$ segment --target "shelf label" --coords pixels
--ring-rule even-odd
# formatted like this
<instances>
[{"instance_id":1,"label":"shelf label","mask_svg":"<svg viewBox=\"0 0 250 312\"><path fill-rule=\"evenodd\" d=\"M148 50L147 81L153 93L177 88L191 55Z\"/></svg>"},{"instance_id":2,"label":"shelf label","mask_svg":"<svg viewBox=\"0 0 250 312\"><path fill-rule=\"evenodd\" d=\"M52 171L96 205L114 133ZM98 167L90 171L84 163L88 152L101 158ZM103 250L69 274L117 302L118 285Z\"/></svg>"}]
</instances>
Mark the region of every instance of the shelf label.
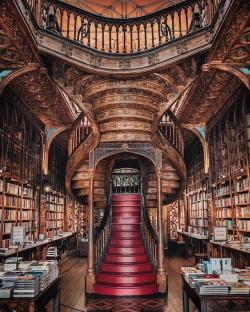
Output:
<instances>
[{"instance_id":1,"label":"shelf label","mask_svg":"<svg viewBox=\"0 0 250 312\"><path fill-rule=\"evenodd\" d=\"M17 226L13 226L12 229L11 236L11 240L13 245L19 243L21 244L25 242L26 238L26 232L25 227Z\"/></svg>"},{"instance_id":2,"label":"shelf label","mask_svg":"<svg viewBox=\"0 0 250 312\"><path fill-rule=\"evenodd\" d=\"M213 226L213 240L216 242L220 242L229 240L228 239L228 231L227 227L220 227L215 226L214 228Z\"/></svg>"}]
</instances>

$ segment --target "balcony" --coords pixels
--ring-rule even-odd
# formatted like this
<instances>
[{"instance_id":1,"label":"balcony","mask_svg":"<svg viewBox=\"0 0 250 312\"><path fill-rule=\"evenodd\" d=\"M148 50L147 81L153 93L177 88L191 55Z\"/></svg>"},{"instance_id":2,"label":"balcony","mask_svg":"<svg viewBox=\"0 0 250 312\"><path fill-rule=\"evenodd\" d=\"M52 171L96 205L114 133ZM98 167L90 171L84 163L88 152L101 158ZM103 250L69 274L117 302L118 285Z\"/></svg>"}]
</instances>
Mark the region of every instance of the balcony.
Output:
<instances>
[{"instance_id":1,"label":"balcony","mask_svg":"<svg viewBox=\"0 0 250 312\"><path fill-rule=\"evenodd\" d=\"M211 44L233 1L227 0L197 0L185 1L179 4L151 14L137 18L127 19L112 19L95 15L57 0L16 0L27 22L35 34L39 49L45 53L55 55L66 60L70 60L76 64L99 73L122 74L139 73L162 67L196 53L204 51L210 48ZM32 17L27 19L27 15Z\"/></svg>"}]
</instances>

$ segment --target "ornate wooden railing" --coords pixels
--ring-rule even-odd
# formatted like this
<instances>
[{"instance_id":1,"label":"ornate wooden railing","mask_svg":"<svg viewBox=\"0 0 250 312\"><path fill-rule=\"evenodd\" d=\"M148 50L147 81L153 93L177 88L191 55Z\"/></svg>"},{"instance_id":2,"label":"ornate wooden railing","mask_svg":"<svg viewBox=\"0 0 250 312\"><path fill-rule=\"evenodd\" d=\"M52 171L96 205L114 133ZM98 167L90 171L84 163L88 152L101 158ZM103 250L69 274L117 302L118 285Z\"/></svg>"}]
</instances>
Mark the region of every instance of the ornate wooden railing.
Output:
<instances>
[{"instance_id":1,"label":"ornate wooden railing","mask_svg":"<svg viewBox=\"0 0 250 312\"><path fill-rule=\"evenodd\" d=\"M163 115L159 123L159 128L161 133L165 138L179 153L183 158L184 155L184 144L182 135L181 128L177 119L171 110L167 110Z\"/></svg>"},{"instance_id":2,"label":"ornate wooden railing","mask_svg":"<svg viewBox=\"0 0 250 312\"><path fill-rule=\"evenodd\" d=\"M107 207L106 209L103 217L101 223L97 229L94 236L95 260L95 270L98 271L99 265L100 265L107 250L109 239L110 239L112 222L112 180L110 183L110 193L107 199Z\"/></svg>"},{"instance_id":3,"label":"ornate wooden railing","mask_svg":"<svg viewBox=\"0 0 250 312\"><path fill-rule=\"evenodd\" d=\"M104 52L121 54L142 52L155 47L162 45L206 27L211 24L222 0L192 0L183 2L152 14L136 18L128 19L114 19L98 16L57 0L26 0L37 21L39 26L55 33L79 44L83 46Z\"/></svg>"},{"instance_id":4,"label":"ornate wooden railing","mask_svg":"<svg viewBox=\"0 0 250 312\"><path fill-rule=\"evenodd\" d=\"M147 210L145 197L142 193L141 198L141 228L144 240L144 244L147 250L148 254L151 259L151 261L155 268L157 268L157 264L158 246L158 238L156 233L152 225L148 214L148 210Z\"/></svg>"},{"instance_id":5,"label":"ornate wooden railing","mask_svg":"<svg viewBox=\"0 0 250 312\"><path fill-rule=\"evenodd\" d=\"M140 180L140 175L132 172L130 173L112 173L112 192L115 193L139 193L141 188L140 185L141 185Z\"/></svg>"},{"instance_id":6,"label":"ornate wooden railing","mask_svg":"<svg viewBox=\"0 0 250 312\"><path fill-rule=\"evenodd\" d=\"M68 146L68 155L70 156L76 149L80 144L84 142L91 132L92 130L90 123L88 119L84 113L81 113L75 121L71 129L71 133Z\"/></svg>"}]
</instances>

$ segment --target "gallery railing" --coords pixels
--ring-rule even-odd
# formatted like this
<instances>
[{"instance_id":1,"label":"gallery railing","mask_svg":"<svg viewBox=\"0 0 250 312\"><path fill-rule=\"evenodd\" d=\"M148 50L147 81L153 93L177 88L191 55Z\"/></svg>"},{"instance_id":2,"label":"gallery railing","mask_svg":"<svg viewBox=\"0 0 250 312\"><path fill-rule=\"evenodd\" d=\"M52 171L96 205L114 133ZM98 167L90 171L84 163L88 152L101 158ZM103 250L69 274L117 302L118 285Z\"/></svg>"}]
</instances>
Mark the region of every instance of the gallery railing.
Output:
<instances>
[{"instance_id":1,"label":"gallery railing","mask_svg":"<svg viewBox=\"0 0 250 312\"><path fill-rule=\"evenodd\" d=\"M180 127L177 119L172 111L168 110L163 115L159 123L159 128L161 133L170 144L178 151L181 156L184 156L184 144L181 129Z\"/></svg>"},{"instance_id":2,"label":"gallery railing","mask_svg":"<svg viewBox=\"0 0 250 312\"><path fill-rule=\"evenodd\" d=\"M114 19L95 15L83 10L57 0L22 0L26 1L36 19L39 27L55 33L79 44L83 46L104 52L121 54L142 52L147 50L167 43L188 35L196 31L209 26L212 22L220 4L224 0L196 0L184 1L181 3L167 8L149 15L128 19Z\"/></svg>"},{"instance_id":3,"label":"gallery railing","mask_svg":"<svg viewBox=\"0 0 250 312\"><path fill-rule=\"evenodd\" d=\"M115 193L140 193L141 189L140 175L139 174L131 173L113 173L112 176L112 192Z\"/></svg>"},{"instance_id":4,"label":"gallery railing","mask_svg":"<svg viewBox=\"0 0 250 312\"><path fill-rule=\"evenodd\" d=\"M88 137L92 130L88 119L84 114L85 113L81 113L75 121L71 129L71 133L68 146L68 156L70 156L82 142L84 142L87 137Z\"/></svg>"}]
</instances>

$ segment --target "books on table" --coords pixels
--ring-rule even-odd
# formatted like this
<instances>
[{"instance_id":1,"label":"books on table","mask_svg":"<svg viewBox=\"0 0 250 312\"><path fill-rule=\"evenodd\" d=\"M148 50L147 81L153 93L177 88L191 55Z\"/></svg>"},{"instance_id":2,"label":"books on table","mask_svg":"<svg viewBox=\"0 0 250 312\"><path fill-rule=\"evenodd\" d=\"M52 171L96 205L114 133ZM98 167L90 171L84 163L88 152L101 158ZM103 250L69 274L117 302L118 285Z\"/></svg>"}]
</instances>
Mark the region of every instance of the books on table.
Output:
<instances>
[{"instance_id":1,"label":"books on table","mask_svg":"<svg viewBox=\"0 0 250 312\"><path fill-rule=\"evenodd\" d=\"M13 287L10 287L3 285L1 286L0 287L0 298L4 299L8 298L7 299L12 297L12 295Z\"/></svg>"},{"instance_id":2,"label":"books on table","mask_svg":"<svg viewBox=\"0 0 250 312\"><path fill-rule=\"evenodd\" d=\"M196 289L200 295L214 295L212 294L219 295L228 295L229 291L229 285L218 278L219 279L211 280L200 280L196 281Z\"/></svg>"},{"instance_id":3,"label":"books on table","mask_svg":"<svg viewBox=\"0 0 250 312\"><path fill-rule=\"evenodd\" d=\"M39 277L31 274L27 275L21 276L16 279L14 283L13 297L16 298L32 298L37 296L39 292L40 289L39 284Z\"/></svg>"},{"instance_id":4,"label":"books on table","mask_svg":"<svg viewBox=\"0 0 250 312\"><path fill-rule=\"evenodd\" d=\"M236 282L238 283L234 283L230 284L230 289L229 294L249 294L250 292L250 285L248 286L243 283L245 282Z\"/></svg>"}]
</instances>

